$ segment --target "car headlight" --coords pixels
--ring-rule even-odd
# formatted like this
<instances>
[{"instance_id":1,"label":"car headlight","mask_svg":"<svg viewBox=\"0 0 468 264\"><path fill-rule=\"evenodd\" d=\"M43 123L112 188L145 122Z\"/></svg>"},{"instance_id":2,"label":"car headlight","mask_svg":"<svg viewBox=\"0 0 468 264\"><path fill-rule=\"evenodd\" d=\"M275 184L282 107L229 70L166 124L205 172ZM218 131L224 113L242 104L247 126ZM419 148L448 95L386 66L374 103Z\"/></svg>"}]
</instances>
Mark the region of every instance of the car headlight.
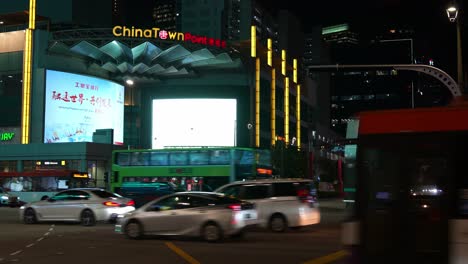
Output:
<instances>
[{"instance_id":1,"label":"car headlight","mask_svg":"<svg viewBox=\"0 0 468 264\"><path fill-rule=\"evenodd\" d=\"M0 198L4 200L7 200L8 198L8 196L2 195Z\"/></svg>"},{"instance_id":2,"label":"car headlight","mask_svg":"<svg viewBox=\"0 0 468 264\"><path fill-rule=\"evenodd\" d=\"M20 206L20 210L24 210L25 208L25 206Z\"/></svg>"}]
</instances>

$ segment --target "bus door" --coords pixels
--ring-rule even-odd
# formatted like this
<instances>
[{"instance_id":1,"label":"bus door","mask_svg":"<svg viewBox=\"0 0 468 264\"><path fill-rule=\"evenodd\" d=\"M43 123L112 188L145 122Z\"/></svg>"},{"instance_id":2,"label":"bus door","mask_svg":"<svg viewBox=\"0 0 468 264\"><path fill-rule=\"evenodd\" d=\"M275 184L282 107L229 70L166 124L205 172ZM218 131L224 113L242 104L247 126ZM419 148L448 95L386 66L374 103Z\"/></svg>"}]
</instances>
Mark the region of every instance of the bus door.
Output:
<instances>
[{"instance_id":1,"label":"bus door","mask_svg":"<svg viewBox=\"0 0 468 264\"><path fill-rule=\"evenodd\" d=\"M434 143L428 138L421 136L417 138L405 136L394 136L386 138L371 137L363 140L359 150L359 183L362 192L358 193L357 216L362 220L361 237L362 248L360 254L363 259L363 263L395 263L399 261L407 261L415 263L447 263L448 255L448 195L450 191L447 186L451 176L450 156L442 148L443 143Z\"/></svg>"}]
</instances>

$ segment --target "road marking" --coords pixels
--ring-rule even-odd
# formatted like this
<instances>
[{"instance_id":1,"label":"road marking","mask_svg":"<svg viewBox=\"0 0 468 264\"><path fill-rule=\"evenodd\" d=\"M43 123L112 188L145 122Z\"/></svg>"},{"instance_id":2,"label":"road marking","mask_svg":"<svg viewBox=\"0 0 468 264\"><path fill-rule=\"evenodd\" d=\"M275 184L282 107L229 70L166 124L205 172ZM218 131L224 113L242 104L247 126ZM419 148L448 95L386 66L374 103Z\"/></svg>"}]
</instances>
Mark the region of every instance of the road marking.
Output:
<instances>
[{"instance_id":1,"label":"road marking","mask_svg":"<svg viewBox=\"0 0 468 264\"><path fill-rule=\"evenodd\" d=\"M337 260L349 255L349 252L345 250L341 250L336 252L319 258L313 259L303 263L304 264L325 264L330 263Z\"/></svg>"},{"instance_id":2,"label":"road marking","mask_svg":"<svg viewBox=\"0 0 468 264\"><path fill-rule=\"evenodd\" d=\"M44 237L42 237L40 238L37 239L38 242L44 239Z\"/></svg>"},{"instance_id":3,"label":"road marking","mask_svg":"<svg viewBox=\"0 0 468 264\"><path fill-rule=\"evenodd\" d=\"M49 232L47 232L43 235L46 236L47 236L51 233Z\"/></svg>"},{"instance_id":4,"label":"road marking","mask_svg":"<svg viewBox=\"0 0 468 264\"><path fill-rule=\"evenodd\" d=\"M22 252L22 250L17 250L19 251L16 251L10 254L12 256L16 255Z\"/></svg>"},{"instance_id":5,"label":"road marking","mask_svg":"<svg viewBox=\"0 0 468 264\"><path fill-rule=\"evenodd\" d=\"M0 258L0 262L2 262L4 259L5 258Z\"/></svg>"},{"instance_id":6,"label":"road marking","mask_svg":"<svg viewBox=\"0 0 468 264\"><path fill-rule=\"evenodd\" d=\"M32 243L26 246L28 248L34 246L34 243Z\"/></svg>"},{"instance_id":7,"label":"road marking","mask_svg":"<svg viewBox=\"0 0 468 264\"><path fill-rule=\"evenodd\" d=\"M189 263L194 264L199 264L201 263L188 254L181 249L174 245L173 243L169 242L165 242L166 245L173 251L184 259Z\"/></svg>"}]
</instances>

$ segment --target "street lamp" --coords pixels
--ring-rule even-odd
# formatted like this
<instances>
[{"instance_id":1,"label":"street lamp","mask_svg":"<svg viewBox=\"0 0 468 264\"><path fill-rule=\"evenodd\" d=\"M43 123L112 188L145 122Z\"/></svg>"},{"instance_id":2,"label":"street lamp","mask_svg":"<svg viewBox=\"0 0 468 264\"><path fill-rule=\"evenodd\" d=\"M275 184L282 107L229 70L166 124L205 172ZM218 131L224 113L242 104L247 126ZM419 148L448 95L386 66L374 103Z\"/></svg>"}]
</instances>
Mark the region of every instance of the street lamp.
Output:
<instances>
[{"instance_id":1,"label":"street lamp","mask_svg":"<svg viewBox=\"0 0 468 264\"><path fill-rule=\"evenodd\" d=\"M464 89L463 72L462 55L461 34L461 19L459 16L459 12L458 7L452 4L446 9L447 15L449 19L450 22L456 23L457 39L457 80L459 88L463 94L465 93Z\"/></svg>"}]
</instances>

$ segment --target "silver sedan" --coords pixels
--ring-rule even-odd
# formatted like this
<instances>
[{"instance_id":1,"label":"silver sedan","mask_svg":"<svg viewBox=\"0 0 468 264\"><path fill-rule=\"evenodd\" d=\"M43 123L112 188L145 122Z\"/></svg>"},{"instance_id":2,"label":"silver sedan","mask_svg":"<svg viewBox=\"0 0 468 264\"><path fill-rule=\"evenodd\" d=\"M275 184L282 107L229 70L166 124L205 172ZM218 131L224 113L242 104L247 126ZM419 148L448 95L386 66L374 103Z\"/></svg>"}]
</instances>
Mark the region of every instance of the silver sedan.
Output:
<instances>
[{"instance_id":1,"label":"silver sedan","mask_svg":"<svg viewBox=\"0 0 468 264\"><path fill-rule=\"evenodd\" d=\"M201 237L207 241L212 242L219 241L228 236L241 236L246 227L257 224L257 213L253 203L226 196L219 193L191 191L193 192L180 192L164 196L146 204L135 211L118 218L115 228L116 232L125 234L128 238L137 239L145 235L180 235Z\"/></svg>"},{"instance_id":2,"label":"silver sedan","mask_svg":"<svg viewBox=\"0 0 468 264\"><path fill-rule=\"evenodd\" d=\"M98 188L79 188L62 191L47 199L26 204L20 207L20 220L27 224L32 224L41 221L64 221L79 222L85 226L92 226L98 221L115 221L118 215L127 213L135 210L134 201L128 198L123 197L117 194Z\"/></svg>"}]
</instances>

